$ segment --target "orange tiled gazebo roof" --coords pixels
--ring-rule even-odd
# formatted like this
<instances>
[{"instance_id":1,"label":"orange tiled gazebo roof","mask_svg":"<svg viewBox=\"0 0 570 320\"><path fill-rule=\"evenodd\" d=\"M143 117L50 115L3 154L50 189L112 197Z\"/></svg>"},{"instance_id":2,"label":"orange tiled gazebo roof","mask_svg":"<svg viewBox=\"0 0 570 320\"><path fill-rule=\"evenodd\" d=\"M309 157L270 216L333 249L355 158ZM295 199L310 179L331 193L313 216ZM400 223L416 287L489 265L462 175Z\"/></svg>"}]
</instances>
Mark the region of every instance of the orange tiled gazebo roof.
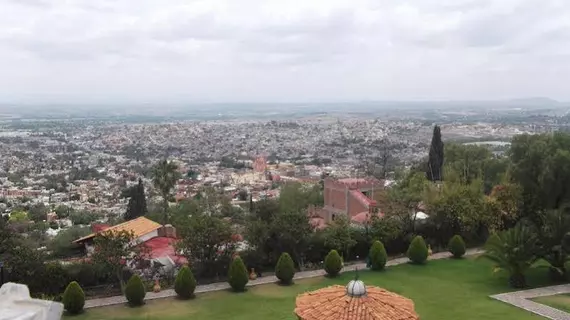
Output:
<instances>
[{"instance_id":1,"label":"orange tiled gazebo roof","mask_svg":"<svg viewBox=\"0 0 570 320\"><path fill-rule=\"evenodd\" d=\"M306 293L299 295L296 300L295 314L302 320L419 320L419 316L415 313L413 301L401 296L378 287L366 286L360 281L351 281L347 287L337 285ZM355 284L360 287L354 295L354 284Z\"/></svg>"}]
</instances>

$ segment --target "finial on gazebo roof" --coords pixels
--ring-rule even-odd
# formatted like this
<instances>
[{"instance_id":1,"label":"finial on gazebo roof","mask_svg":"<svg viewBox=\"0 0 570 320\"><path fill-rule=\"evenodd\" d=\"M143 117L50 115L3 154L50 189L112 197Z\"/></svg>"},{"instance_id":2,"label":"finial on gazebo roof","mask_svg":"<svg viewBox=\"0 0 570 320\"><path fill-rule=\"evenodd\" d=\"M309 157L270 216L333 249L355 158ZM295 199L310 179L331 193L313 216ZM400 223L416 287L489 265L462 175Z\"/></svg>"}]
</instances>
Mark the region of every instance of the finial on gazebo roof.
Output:
<instances>
[{"instance_id":1,"label":"finial on gazebo roof","mask_svg":"<svg viewBox=\"0 0 570 320\"><path fill-rule=\"evenodd\" d=\"M353 297L360 297L365 296L367 292L366 287L363 281L359 280L359 276L358 269L357 267L355 270L355 279L350 281L347 286L346 288L346 292L348 296Z\"/></svg>"}]
</instances>

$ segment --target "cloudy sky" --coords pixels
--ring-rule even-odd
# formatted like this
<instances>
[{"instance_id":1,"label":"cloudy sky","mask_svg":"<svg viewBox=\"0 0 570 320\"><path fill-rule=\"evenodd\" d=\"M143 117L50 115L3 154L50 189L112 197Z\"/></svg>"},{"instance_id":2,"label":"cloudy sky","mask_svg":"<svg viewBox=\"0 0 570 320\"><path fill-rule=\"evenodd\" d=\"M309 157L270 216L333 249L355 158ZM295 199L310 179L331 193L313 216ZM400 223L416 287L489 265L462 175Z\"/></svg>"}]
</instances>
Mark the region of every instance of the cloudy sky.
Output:
<instances>
[{"instance_id":1,"label":"cloudy sky","mask_svg":"<svg viewBox=\"0 0 570 320\"><path fill-rule=\"evenodd\" d=\"M449 99L491 99L541 97L570 101L570 1L564 0L217 0L0 0L0 102L248 102L258 102Z\"/></svg>"}]
</instances>

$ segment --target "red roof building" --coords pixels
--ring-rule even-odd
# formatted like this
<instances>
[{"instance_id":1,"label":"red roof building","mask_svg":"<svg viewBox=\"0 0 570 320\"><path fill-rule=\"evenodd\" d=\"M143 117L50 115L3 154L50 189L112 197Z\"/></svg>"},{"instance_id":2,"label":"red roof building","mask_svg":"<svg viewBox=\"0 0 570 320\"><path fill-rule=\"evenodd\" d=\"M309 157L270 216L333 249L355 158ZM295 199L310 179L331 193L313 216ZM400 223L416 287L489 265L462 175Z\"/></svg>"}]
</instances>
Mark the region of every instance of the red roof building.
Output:
<instances>
[{"instance_id":1,"label":"red roof building","mask_svg":"<svg viewBox=\"0 0 570 320\"><path fill-rule=\"evenodd\" d=\"M377 202L373 198L375 193L384 189L384 182L374 178L349 178L336 180L331 178L326 178L324 182L324 208L322 216L327 224L334 220L336 216L341 215L348 216L351 220L354 218L358 220L367 221L366 214L360 215L363 213L377 214L378 210Z\"/></svg>"}]
</instances>

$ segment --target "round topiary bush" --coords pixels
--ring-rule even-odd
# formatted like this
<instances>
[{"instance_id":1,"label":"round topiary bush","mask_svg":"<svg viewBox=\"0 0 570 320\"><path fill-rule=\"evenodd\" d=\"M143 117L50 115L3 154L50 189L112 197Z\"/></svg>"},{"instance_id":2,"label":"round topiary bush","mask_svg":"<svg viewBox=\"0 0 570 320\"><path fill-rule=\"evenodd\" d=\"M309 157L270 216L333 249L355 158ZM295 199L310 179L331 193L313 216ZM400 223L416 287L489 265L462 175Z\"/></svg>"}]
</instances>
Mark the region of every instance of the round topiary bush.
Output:
<instances>
[{"instance_id":1,"label":"round topiary bush","mask_svg":"<svg viewBox=\"0 0 570 320\"><path fill-rule=\"evenodd\" d=\"M248 273L245 265L239 256L234 258L229 267L228 278L228 282L233 290L237 292L243 292L247 283L248 283L249 279Z\"/></svg>"},{"instance_id":2,"label":"round topiary bush","mask_svg":"<svg viewBox=\"0 0 570 320\"><path fill-rule=\"evenodd\" d=\"M276 266L275 273L276 277L280 280L281 284L287 285L291 284L295 273L295 268L294 263L290 255L286 252L281 254Z\"/></svg>"},{"instance_id":3,"label":"round topiary bush","mask_svg":"<svg viewBox=\"0 0 570 320\"><path fill-rule=\"evenodd\" d=\"M176 277L174 289L178 296L182 299L189 299L193 297L196 286L196 281L189 267L184 265L179 271Z\"/></svg>"},{"instance_id":4,"label":"round topiary bush","mask_svg":"<svg viewBox=\"0 0 570 320\"><path fill-rule=\"evenodd\" d=\"M465 254L466 250L466 246L464 241L460 235L454 235L450 240L448 244L448 248L449 252L453 255L453 257L458 259L462 257Z\"/></svg>"},{"instance_id":5,"label":"round topiary bush","mask_svg":"<svg viewBox=\"0 0 570 320\"><path fill-rule=\"evenodd\" d=\"M75 280L69 283L64 292L62 301L64 305L64 309L71 314L77 314L82 313L85 302L85 295L81 287Z\"/></svg>"},{"instance_id":6,"label":"round topiary bush","mask_svg":"<svg viewBox=\"0 0 570 320\"><path fill-rule=\"evenodd\" d=\"M335 250L331 250L327 255L325 258L324 264L324 268L327 274L331 277L336 277L340 272L342 268L343 263L341 258L337 251Z\"/></svg>"},{"instance_id":7,"label":"round topiary bush","mask_svg":"<svg viewBox=\"0 0 570 320\"><path fill-rule=\"evenodd\" d=\"M415 264L423 264L426 262L428 255L428 249L424 240L422 236L416 236L412 241L407 251L407 255L411 262Z\"/></svg>"},{"instance_id":8,"label":"round topiary bush","mask_svg":"<svg viewBox=\"0 0 570 320\"><path fill-rule=\"evenodd\" d=\"M125 289L125 296L130 306L140 306L144 304L144 298L146 294L145 287L140 277L136 273L130 277L127 283Z\"/></svg>"},{"instance_id":9,"label":"round topiary bush","mask_svg":"<svg viewBox=\"0 0 570 320\"><path fill-rule=\"evenodd\" d=\"M387 254L384 245L379 241L374 241L374 242L371 247L369 253L371 269L376 271L383 270L386 264L387 260Z\"/></svg>"}]
</instances>

